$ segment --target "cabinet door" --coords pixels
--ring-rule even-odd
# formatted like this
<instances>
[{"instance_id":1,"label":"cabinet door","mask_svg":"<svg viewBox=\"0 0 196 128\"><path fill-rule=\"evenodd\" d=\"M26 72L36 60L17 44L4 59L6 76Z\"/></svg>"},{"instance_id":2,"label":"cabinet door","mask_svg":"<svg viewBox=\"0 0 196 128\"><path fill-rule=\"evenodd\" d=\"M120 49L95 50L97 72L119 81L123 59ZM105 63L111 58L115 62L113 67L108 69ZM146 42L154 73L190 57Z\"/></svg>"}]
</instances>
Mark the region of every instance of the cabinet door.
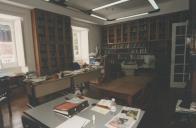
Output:
<instances>
[{"instance_id":1,"label":"cabinet door","mask_svg":"<svg viewBox=\"0 0 196 128\"><path fill-rule=\"evenodd\" d=\"M187 23L185 22L183 23L174 23L172 26L172 40L171 65L171 73L170 86L172 87L176 87L181 88L185 87L186 83L187 79L188 81L189 76L188 69L187 71L188 65L187 61L188 59L188 51L186 45L187 27Z\"/></svg>"}]
</instances>

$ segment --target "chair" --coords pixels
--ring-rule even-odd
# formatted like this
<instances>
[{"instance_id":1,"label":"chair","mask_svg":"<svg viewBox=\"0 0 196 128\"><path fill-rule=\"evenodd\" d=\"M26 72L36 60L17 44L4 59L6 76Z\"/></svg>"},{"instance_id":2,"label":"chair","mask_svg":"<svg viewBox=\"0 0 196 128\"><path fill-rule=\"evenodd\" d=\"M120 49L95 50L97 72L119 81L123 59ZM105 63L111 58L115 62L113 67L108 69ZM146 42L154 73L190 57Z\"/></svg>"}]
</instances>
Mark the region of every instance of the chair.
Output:
<instances>
[{"instance_id":1,"label":"chair","mask_svg":"<svg viewBox=\"0 0 196 128\"><path fill-rule=\"evenodd\" d=\"M7 77L1 77L0 80L0 105L5 102L7 103L9 112L9 116L12 117L12 113L11 109L10 98L9 93L10 91L9 86L9 82L10 78L6 76Z\"/></svg>"}]
</instances>

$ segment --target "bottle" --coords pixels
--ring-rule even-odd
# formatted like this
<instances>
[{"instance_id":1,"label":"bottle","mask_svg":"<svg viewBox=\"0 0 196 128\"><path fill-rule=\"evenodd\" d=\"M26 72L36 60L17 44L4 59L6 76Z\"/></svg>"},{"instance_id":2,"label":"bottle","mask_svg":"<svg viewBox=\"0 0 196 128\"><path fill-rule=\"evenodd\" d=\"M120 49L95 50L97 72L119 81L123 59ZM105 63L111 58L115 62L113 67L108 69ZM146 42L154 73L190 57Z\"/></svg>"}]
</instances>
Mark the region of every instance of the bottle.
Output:
<instances>
[{"instance_id":1,"label":"bottle","mask_svg":"<svg viewBox=\"0 0 196 128\"><path fill-rule=\"evenodd\" d=\"M111 105L110 110L112 113L114 115L117 109L116 110L116 105L115 98L112 98L111 101Z\"/></svg>"}]
</instances>

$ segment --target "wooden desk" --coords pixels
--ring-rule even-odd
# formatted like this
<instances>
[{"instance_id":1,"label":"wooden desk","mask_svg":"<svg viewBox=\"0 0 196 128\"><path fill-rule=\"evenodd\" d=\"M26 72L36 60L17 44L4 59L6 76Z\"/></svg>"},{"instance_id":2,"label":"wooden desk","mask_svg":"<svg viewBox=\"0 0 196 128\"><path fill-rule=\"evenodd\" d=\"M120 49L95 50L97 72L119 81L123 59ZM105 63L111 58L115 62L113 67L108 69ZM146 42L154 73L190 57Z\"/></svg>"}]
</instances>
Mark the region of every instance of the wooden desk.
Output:
<instances>
[{"instance_id":1,"label":"wooden desk","mask_svg":"<svg viewBox=\"0 0 196 128\"><path fill-rule=\"evenodd\" d=\"M91 81L98 80L99 76L100 78L101 73L101 69L94 69L96 70L92 70L80 73L76 75L73 75L72 78L74 83L72 84L77 85L78 85L82 83Z\"/></svg>"},{"instance_id":2,"label":"wooden desk","mask_svg":"<svg viewBox=\"0 0 196 128\"><path fill-rule=\"evenodd\" d=\"M41 82L31 83L33 82L28 82L26 85L27 92L29 100L30 105L35 106L39 104L38 99L45 96L61 91L62 91L69 88L73 89L74 87L72 86L76 85L93 80L95 80L99 77L100 73L100 69L94 69L96 70L85 71L87 72L82 72L77 74L73 74L68 76L66 76L60 79L52 80L46 80Z\"/></svg>"},{"instance_id":3,"label":"wooden desk","mask_svg":"<svg viewBox=\"0 0 196 128\"><path fill-rule=\"evenodd\" d=\"M2 112L1 108L2 110L1 105L0 103L0 128L3 128L4 127L4 123L2 113Z\"/></svg>"},{"instance_id":4,"label":"wooden desk","mask_svg":"<svg viewBox=\"0 0 196 128\"><path fill-rule=\"evenodd\" d=\"M70 77L65 77L61 79L51 80L41 81L43 82L32 83L30 82L26 84L26 88L27 92L30 105L35 106L39 104L38 99L45 96L61 91L67 89L65 88L69 88L71 85L71 81Z\"/></svg>"},{"instance_id":5,"label":"wooden desk","mask_svg":"<svg viewBox=\"0 0 196 128\"><path fill-rule=\"evenodd\" d=\"M99 85L94 85L95 88L102 90L104 94L103 95L114 97L118 98L125 99L130 106L132 105L132 101L134 96L140 92L152 81L153 81L154 77L152 76L136 76L130 75L114 80L113 80L107 83L103 83Z\"/></svg>"}]
</instances>

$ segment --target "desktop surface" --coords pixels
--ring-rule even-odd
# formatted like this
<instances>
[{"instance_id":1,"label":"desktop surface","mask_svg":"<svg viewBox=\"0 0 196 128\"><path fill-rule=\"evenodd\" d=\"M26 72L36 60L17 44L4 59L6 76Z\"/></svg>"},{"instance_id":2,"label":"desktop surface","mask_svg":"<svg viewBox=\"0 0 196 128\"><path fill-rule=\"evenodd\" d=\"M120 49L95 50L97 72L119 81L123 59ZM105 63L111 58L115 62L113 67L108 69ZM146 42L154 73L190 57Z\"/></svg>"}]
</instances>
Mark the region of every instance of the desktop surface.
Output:
<instances>
[{"instance_id":1,"label":"desktop surface","mask_svg":"<svg viewBox=\"0 0 196 128\"><path fill-rule=\"evenodd\" d=\"M65 121L69 119L67 118L54 112L53 110L55 106L64 102L65 102L65 98L66 97L62 97L49 102L38 106L34 108L28 110L24 112L24 115L28 116L33 119L39 121L39 123L40 123L47 127L54 128L61 124ZM92 119L92 115L95 115L96 118L95 125L96 128L106 128L105 124L115 115L110 112L105 115L101 114L91 110L92 106L93 108L92 104L96 103L100 100L93 99L91 98L87 98L87 99L89 103L89 107L82 111L76 114L78 116L83 117L87 119L91 120L90 123L92 123ZM133 128L137 128L138 125L142 117L143 117L144 111L141 111L141 114L139 118L137 123L133 126ZM117 110L115 114L116 114L120 111L123 106L119 105L117 105ZM65 96L69 98L71 98L75 95L72 94Z\"/></svg>"}]
</instances>

